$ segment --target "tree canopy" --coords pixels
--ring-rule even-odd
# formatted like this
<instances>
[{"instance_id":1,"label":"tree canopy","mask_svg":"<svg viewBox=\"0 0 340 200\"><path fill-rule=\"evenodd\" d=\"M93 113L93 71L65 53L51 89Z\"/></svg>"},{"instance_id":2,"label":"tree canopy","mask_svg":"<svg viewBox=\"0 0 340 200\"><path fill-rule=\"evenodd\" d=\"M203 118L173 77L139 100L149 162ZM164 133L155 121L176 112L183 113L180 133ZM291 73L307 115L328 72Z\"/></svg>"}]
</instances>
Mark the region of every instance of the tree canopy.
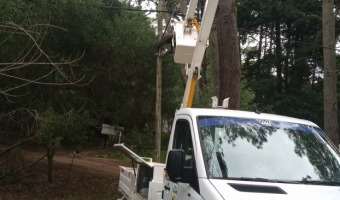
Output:
<instances>
[{"instance_id":1,"label":"tree canopy","mask_svg":"<svg viewBox=\"0 0 340 200\"><path fill-rule=\"evenodd\" d=\"M129 2L117 0L105 0L31 1L1 1L0 6L0 88L1 111L0 126L10 135L21 136L34 133L40 124L36 122L38 116L52 108L58 117L72 111L79 114L87 112L97 128L103 123L113 124L125 127L125 134L132 135L138 132L154 132L154 110L156 90L156 57L154 53L154 46L157 42L156 31L152 25L152 21L140 7ZM310 0L298 2L291 0L272 0L264 2L260 1L238 0L234 6L237 7L237 24L240 41L241 67L241 109L252 110L256 107L261 111L270 112L312 120L323 128L323 58L321 1ZM180 105L184 88L181 73L182 66L175 65L171 56L166 56L163 61L162 117L170 124L175 111ZM196 97L194 106L210 107L210 97L216 95L218 74L213 72L215 63L207 53L203 66L202 77ZM179 12L172 12L174 8L174 1L165 1L169 13L174 13L173 21L180 17ZM199 0L198 18L202 15L204 2ZM214 44L212 40L209 52Z\"/></svg>"}]
</instances>

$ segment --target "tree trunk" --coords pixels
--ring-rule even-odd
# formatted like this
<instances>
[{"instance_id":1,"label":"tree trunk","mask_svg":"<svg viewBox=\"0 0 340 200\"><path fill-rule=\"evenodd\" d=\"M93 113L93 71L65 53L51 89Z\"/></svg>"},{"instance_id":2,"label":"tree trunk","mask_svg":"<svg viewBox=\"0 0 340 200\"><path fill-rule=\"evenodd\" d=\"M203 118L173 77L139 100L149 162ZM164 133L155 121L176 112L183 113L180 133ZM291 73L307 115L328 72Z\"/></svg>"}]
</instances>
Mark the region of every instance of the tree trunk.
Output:
<instances>
[{"instance_id":1,"label":"tree trunk","mask_svg":"<svg viewBox=\"0 0 340 200\"><path fill-rule=\"evenodd\" d=\"M275 47L276 63L276 73L277 77L276 86L276 90L278 93L282 93L282 71L281 56L282 52L281 43L281 34L280 21L277 19L275 22L275 43L276 49Z\"/></svg>"},{"instance_id":2,"label":"tree trunk","mask_svg":"<svg viewBox=\"0 0 340 200\"><path fill-rule=\"evenodd\" d=\"M336 86L337 82L336 70L335 49L335 17L333 12L334 4L334 0L323 0L322 11L322 17L323 39L324 68L324 128L325 132L330 139L337 148L339 148L339 142L338 123L337 114L338 110L337 101L337 90Z\"/></svg>"},{"instance_id":3,"label":"tree trunk","mask_svg":"<svg viewBox=\"0 0 340 200\"><path fill-rule=\"evenodd\" d=\"M219 66L218 47L218 42L217 33L216 24L213 24L210 35L209 40L209 47L207 50L208 55L210 59L210 64L212 72L212 83L214 87L216 90L211 94L216 94L217 96L219 89L218 90L219 82Z\"/></svg>"},{"instance_id":4,"label":"tree trunk","mask_svg":"<svg viewBox=\"0 0 340 200\"><path fill-rule=\"evenodd\" d=\"M55 152L55 147L52 143L48 144L47 148L47 152L48 168L48 173L47 171L48 179L48 183L52 183L53 181L53 160Z\"/></svg>"},{"instance_id":5,"label":"tree trunk","mask_svg":"<svg viewBox=\"0 0 340 200\"><path fill-rule=\"evenodd\" d=\"M270 31L269 35L270 34L269 48L268 52L269 50L269 55L272 55L273 53L273 45L274 31L274 25L272 24L270 24L270 28L269 33Z\"/></svg>"},{"instance_id":6,"label":"tree trunk","mask_svg":"<svg viewBox=\"0 0 340 200\"><path fill-rule=\"evenodd\" d=\"M291 55L292 40L291 33L292 31L291 24L287 24L287 48L285 57L284 70L284 78L283 82L284 86L284 91L286 94L289 93L290 88L289 87L289 77L290 75L289 70L290 60L292 60Z\"/></svg>"},{"instance_id":7,"label":"tree trunk","mask_svg":"<svg viewBox=\"0 0 340 200\"><path fill-rule=\"evenodd\" d=\"M220 103L223 99L230 97L229 104L230 109L240 109L240 81L241 71L239 43L238 33L237 26L237 15L236 4L234 0L219 0L218 8L216 17L217 19L217 33L218 37L219 53L219 81L220 79L219 88L219 99Z\"/></svg>"},{"instance_id":8,"label":"tree trunk","mask_svg":"<svg viewBox=\"0 0 340 200\"><path fill-rule=\"evenodd\" d=\"M263 25L261 25L260 28L260 34L259 38L260 36L259 41L258 52L257 59L259 60L261 59L262 51L262 46L264 35Z\"/></svg>"}]
</instances>

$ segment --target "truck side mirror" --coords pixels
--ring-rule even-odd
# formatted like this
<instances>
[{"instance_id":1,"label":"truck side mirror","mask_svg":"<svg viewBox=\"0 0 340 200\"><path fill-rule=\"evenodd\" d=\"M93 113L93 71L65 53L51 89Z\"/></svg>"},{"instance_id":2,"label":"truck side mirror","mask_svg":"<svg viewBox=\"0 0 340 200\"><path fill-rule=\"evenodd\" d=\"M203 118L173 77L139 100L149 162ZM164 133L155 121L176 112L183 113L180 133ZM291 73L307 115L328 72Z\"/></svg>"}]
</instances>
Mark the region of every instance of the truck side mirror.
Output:
<instances>
[{"instance_id":1,"label":"truck side mirror","mask_svg":"<svg viewBox=\"0 0 340 200\"><path fill-rule=\"evenodd\" d=\"M169 151L168 157L166 165L166 169L168 174L171 181L176 183L182 181L182 175L184 163L184 151L180 149L173 149Z\"/></svg>"}]
</instances>

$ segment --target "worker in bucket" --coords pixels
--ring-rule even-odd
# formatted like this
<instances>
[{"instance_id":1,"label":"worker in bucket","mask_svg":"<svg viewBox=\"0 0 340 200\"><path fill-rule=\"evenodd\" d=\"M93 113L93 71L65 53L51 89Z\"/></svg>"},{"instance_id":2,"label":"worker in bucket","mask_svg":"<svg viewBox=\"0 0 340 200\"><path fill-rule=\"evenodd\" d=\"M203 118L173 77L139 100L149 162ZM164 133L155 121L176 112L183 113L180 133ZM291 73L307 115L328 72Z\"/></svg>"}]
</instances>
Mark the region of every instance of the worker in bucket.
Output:
<instances>
[{"instance_id":1,"label":"worker in bucket","mask_svg":"<svg viewBox=\"0 0 340 200\"><path fill-rule=\"evenodd\" d=\"M166 55L174 53L174 48L175 48L172 42L173 39L175 34L173 32L165 36L156 44L155 49L155 54L161 57L165 56ZM168 50L163 46L170 45L170 49Z\"/></svg>"}]
</instances>

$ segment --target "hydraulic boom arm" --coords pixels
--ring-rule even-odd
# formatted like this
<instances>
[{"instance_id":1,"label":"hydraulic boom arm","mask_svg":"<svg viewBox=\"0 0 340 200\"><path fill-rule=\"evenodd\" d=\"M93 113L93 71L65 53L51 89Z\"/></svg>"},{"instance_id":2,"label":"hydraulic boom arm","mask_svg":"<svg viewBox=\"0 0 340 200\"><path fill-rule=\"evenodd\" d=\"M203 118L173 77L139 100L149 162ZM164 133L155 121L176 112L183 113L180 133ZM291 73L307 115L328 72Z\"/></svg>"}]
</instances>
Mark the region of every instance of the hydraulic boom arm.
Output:
<instances>
[{"instance_id":1,"label":"hydraulic boom arm","mask_svg":"<svg viewBox=\"0 0 340 200\"><path fill-rule=\"evenodd\" d=\"M188 23L191 23L195 20L194 13L197 6L198 0L191 0L185 18L186 22L184 22L178 30L184 32L176 33L176 42L182 39L183 45L176 45L175 58L175 62L176 62L176 54L182 54L177 57L181 56L189 59L184 61L180 60L179 63L188 64L186 61L190 60L191 62L187 72L188 78L181 107L182 108L187 107L191 107L193 100L195 92L197 82L200 77L201 66L211 29L218 4L218 0L206 0L206 2L200 28L198 29L194 27L188 27ZM193 52L189 53L191 47L187 48L190 46L190 41L195 41L196 45L192 46ZM188 54L193 54L191 59L191 55L188 56Z\"/></svg>"}]
</instances>

